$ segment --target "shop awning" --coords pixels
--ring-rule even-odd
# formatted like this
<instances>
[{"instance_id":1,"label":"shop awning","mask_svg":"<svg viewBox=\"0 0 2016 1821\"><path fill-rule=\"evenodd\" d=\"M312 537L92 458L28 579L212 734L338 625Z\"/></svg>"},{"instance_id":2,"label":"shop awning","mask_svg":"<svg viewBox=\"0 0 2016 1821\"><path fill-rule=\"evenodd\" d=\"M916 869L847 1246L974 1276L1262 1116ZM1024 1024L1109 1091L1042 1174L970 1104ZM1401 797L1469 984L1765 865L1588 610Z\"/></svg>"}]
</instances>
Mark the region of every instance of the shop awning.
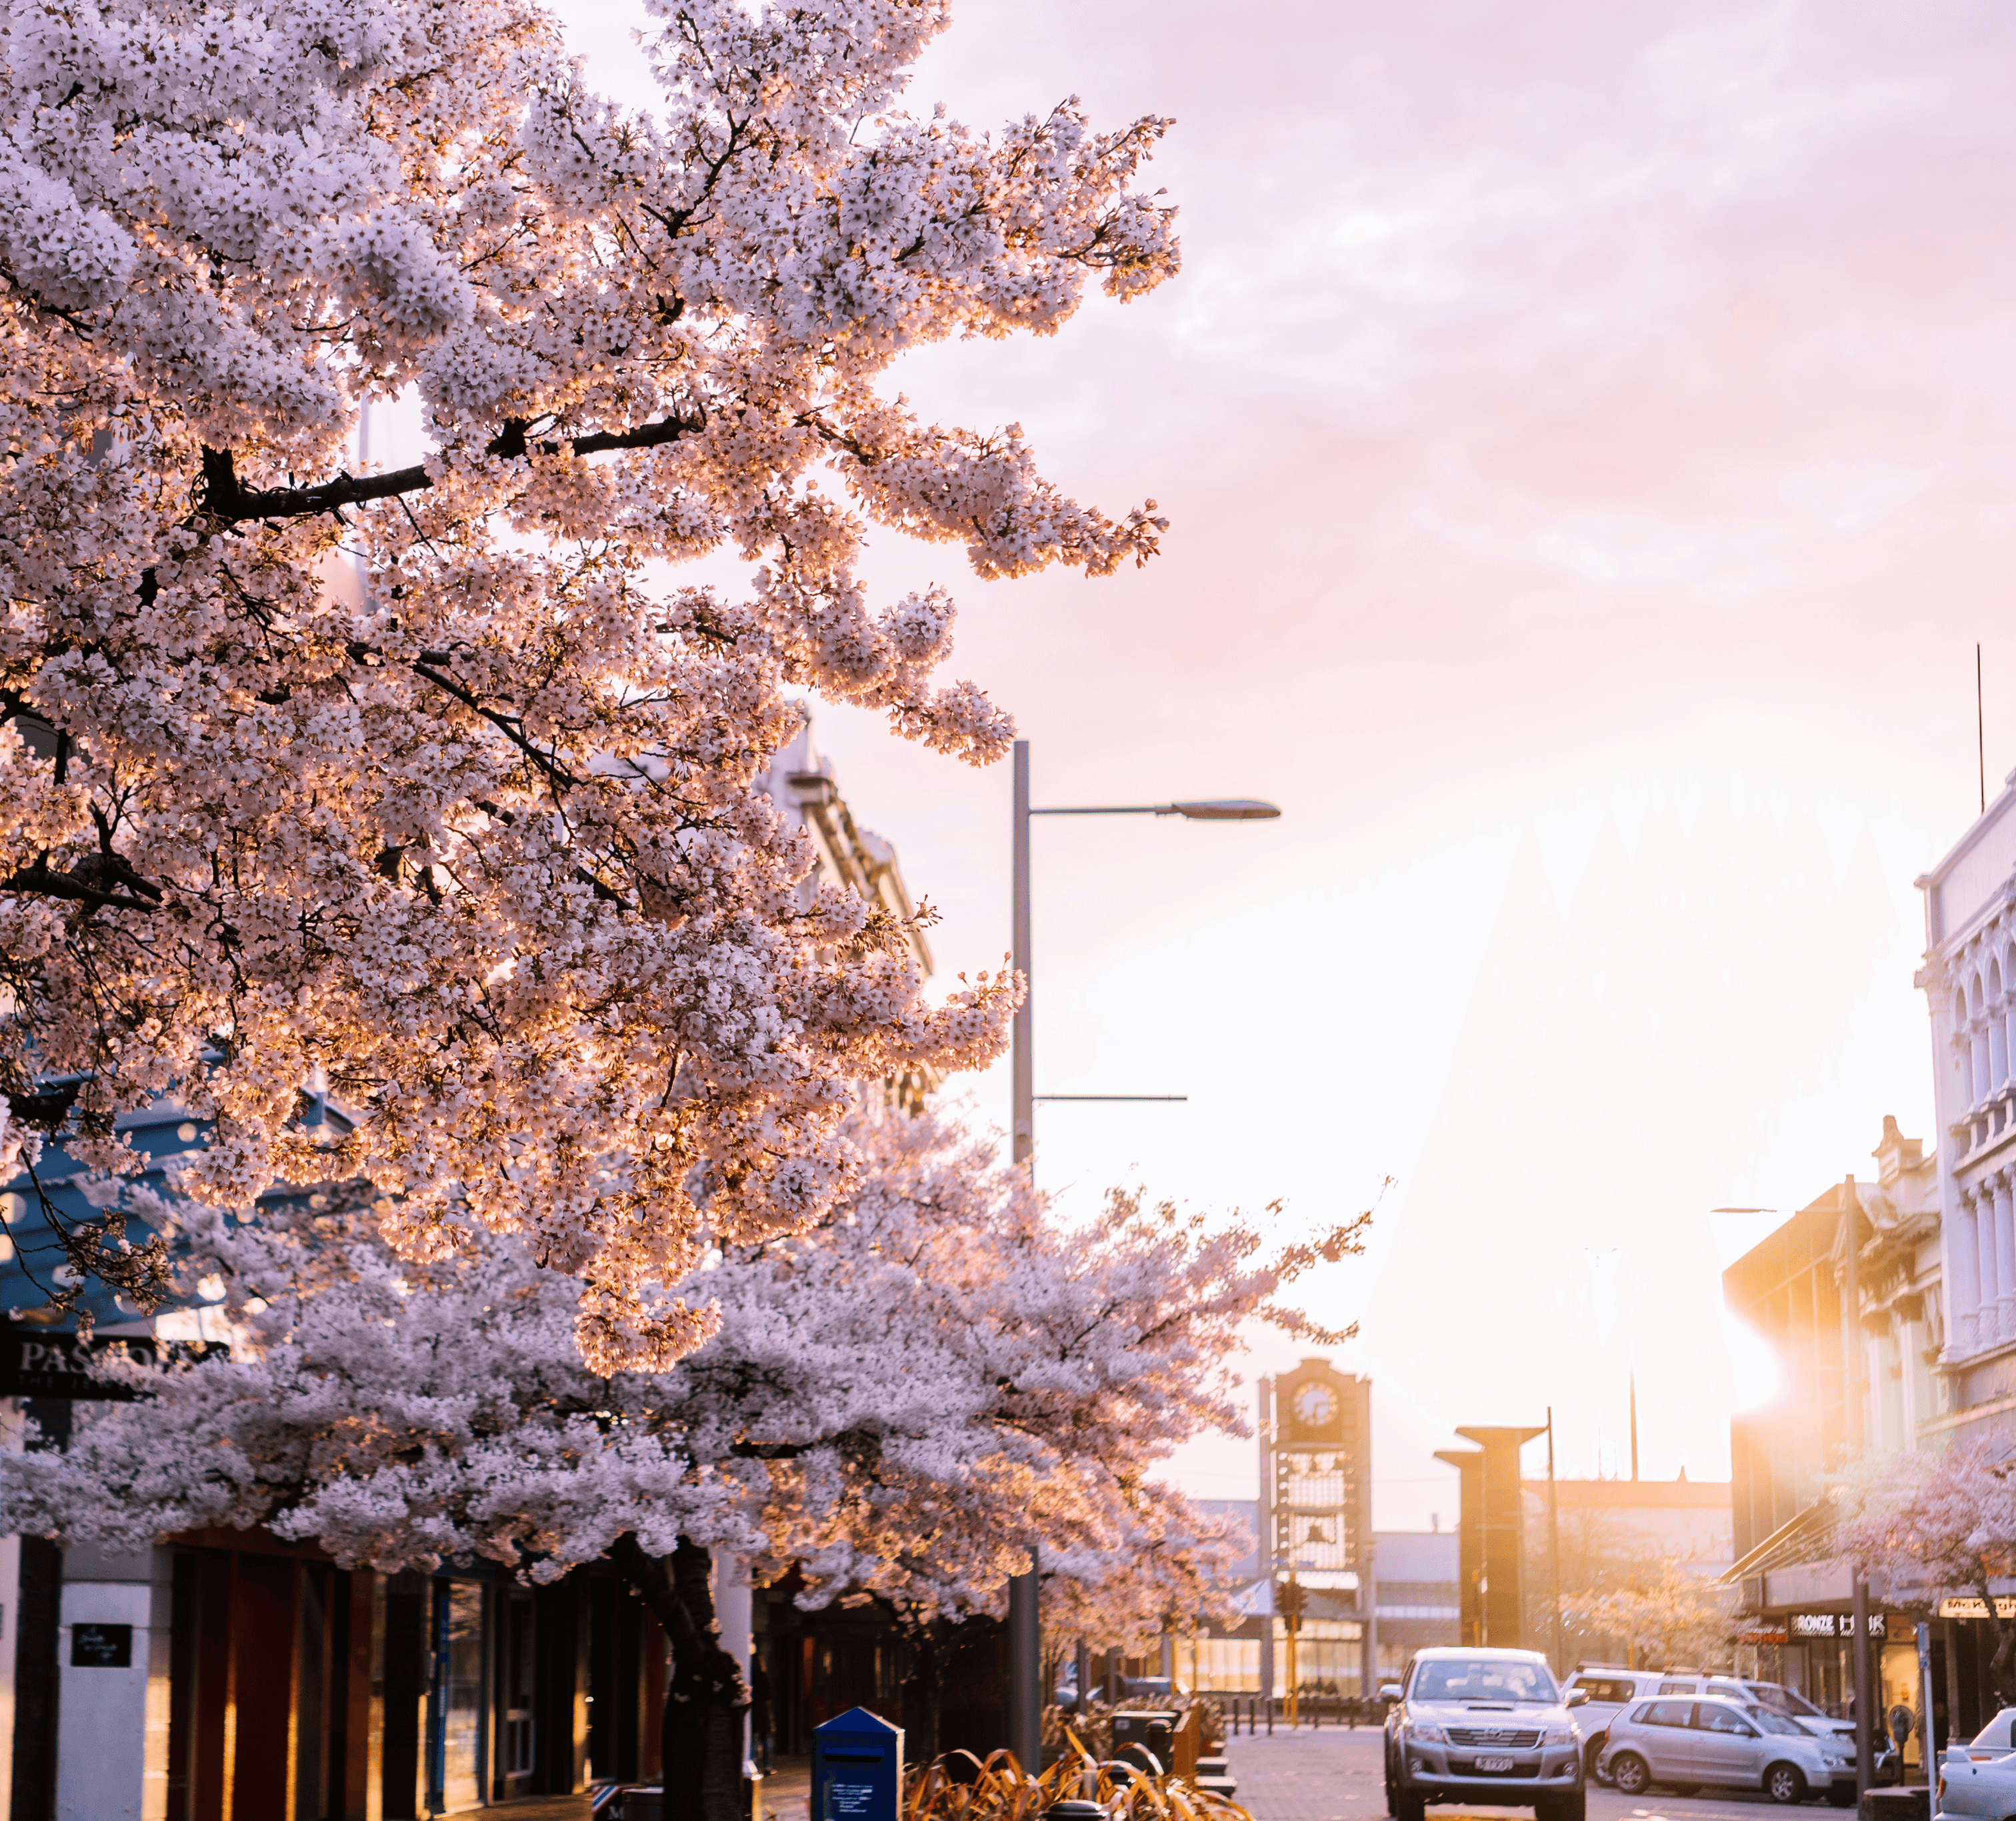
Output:
<instances>
[{"instance_id":1,"label":"shop awning","mask_svg":"<svg viewBox=\"0 0 2016 1821\"><path fill-rule=\"evenodd\" d=\"M1732 1586L1779 1569L1827 1560L1833 1555L1832 1537L1842 1516L1838 1494L1831 1491L1808 1506L1751 1549L1717 1578L1714 1585Z\"/></svg>"}]
</instances>

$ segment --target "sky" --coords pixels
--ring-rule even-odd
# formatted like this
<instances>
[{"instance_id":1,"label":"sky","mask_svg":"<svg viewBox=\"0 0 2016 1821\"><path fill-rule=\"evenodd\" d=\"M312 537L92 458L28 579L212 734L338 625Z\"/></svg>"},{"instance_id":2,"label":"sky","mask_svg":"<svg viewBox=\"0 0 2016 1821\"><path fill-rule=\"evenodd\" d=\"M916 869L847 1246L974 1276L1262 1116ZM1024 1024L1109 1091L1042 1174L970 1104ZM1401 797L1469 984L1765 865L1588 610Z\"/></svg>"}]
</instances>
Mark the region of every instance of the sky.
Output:
<instances>
[{"instance_id":1,"label":"sky","mask_svg":"<svg viewBox=\"0 0 2016 1821\"><path fill-rule=\"evenodd\" d=\"M1772 1394L1770 1361L1723 1312L1718 1274L1745 1248L1787 1213L1870 1163L1886 1113L1929 1141L1930 1068L1917 877L1956 842L1978 809L1975 643L1981 641L1989 794L2016 762L2016 346L2007 331L2016 261L2016 15L1998 5L1438 0L1225 8L1190 0L955 0L952 26L920 64L909 103L992 126L1076 94L1103 128L1150 112L1175 117L1152 177L1182 208L1182 276L1125 308L1095 299L1056 337L920 350L891 378L927 414L978 427L1020 422L1052 478L1113 514L1153 497L1172 521L1157 561L1114 578L977 582L949 547L872 546L868 573L887 595L940 581L962 606L955 663L1017 717L1042 804L1254 795L1283 807L1272 824L1058 819L1035 824L1034 975L1038 1091L1187 1094L1176 1105L1039 1108L1038 1178L1085 1221L1108 1183L1268 1219L1287 1238L1377 1205L1369 1249L1303 1286L1312 1313L1361 1329L1333 1358L1375 1379L1375 1523L1384 1530L1454 1522L1455 1476L1431 1459L1459 1423L1556 1421L1561 1472L1620 1471L1635 1372L1644 1473L1726 1477L1730 1410ZM1009 943L1010 778L902 745L874 717L815 703L815 734L858 819L896 842L910 888L938 907L940 980L999 965ZM577 2L563 11L594 85L643 102L629 10ZM1218 1437L1183 1451L1179 1477L1206 1496L1251 1496L1252 1444ZM956 1087L976 1120L1005 1123L1009 1084L1004 1067ZM1247 1371L1291 1365L1301 1347L1260 1336Z\"/></svg>"}]
</instances>

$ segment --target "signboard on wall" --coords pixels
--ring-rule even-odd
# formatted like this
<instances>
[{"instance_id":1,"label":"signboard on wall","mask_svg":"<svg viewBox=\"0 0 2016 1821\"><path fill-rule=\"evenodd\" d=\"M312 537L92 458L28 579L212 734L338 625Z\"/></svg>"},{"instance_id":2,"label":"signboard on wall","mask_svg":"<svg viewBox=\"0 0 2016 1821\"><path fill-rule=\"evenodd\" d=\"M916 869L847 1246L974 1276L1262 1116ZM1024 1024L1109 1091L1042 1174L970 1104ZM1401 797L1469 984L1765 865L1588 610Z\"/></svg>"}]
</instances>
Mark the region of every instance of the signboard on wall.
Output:
<instances>
[{"instance_id":1,"label":"signboard on wall","mask_svg":"<svg viewBox=\"0 0 2016 1821\"><path fill-rule=\"evenodd\" d=\"M1976 1596L1947 1596L1939 1600L1936 1615L1941 1618L1985 1619L1989 1616L1985 1603ZM2016 1618L2016 1597L1997 1596L1995 1601L1996 1616L2003 1620Z\"/></svg>"},{"instance_id":2,"label":"signboard on wall","mask_svg":"<svg viewBox=\"0 0 2016 1821\"><path fill-rule=\"evenodd\" d=\"M1815 1613L1795 1614L1789 1615L1786 1624L1789 1642L1835 1638L1850 1639L1854 1635L1853 1615L1848 1614ZM1885 1617L1881 1614L1870 1614L1870 1635L1880 1638L1886 1635Z\"/></svg>"},{"instance_id":3,"label":"signboard on wall","mask_svg":"<svg viewBox=\"0 0 2016 1821\"><path fill-rule=\"evenodd\" d=\"M132 1661L133 1627L131 1624L80 1622L71 1626L71 1666L87 1668L131 1668Z\"/></svg>"},{"instance_id":4,"label":"signboard on wall","mask_svg":"<svg viewBox=\"0 0 2016 1821\"><path fill-rule=\"evenodd\" d=\"M83 1341L75 1332L23 1332L0 1328L0 1396L130 1401L141 1394L131 1386L93 1376L88 1367L94 1361L128 1359L149 1367L229 1354L225 1343L158 1341L147 1336L104 1336Z\"/></svg>"}]
</instances>

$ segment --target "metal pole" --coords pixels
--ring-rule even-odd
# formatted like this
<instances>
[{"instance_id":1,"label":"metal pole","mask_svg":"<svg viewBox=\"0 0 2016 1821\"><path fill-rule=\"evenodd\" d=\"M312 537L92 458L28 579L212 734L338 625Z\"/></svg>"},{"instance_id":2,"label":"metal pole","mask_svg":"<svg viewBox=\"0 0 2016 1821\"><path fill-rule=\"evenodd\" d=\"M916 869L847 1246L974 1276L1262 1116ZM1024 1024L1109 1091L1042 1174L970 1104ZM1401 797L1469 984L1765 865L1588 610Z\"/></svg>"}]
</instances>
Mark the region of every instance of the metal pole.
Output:
<instances>
[{"instance_id":1,"label":"metal pole","mask_svg":"<svg viewBox=\"0 0 2016 1821\"><path fill-rule=\"evenodd\" d=\"M1379 1682L1378 1594L1376 1536L1367 1534L1365 1542L1364 1642L1363 1664L1361 1672L1361 1694L1367 1702L1375 1698Z\"/></svg>"},{"instance_id":2,"label":"metal pole","mask_svg":"<svg viewBox=\"0 0 2016 1821\"><path fill-rule=\"evenodd\" d=\"M1040 1635L1037 1612L1037 1575L1033 1549L1031 1571L1010 1579L1009 1593L1009 1650L1010 1662L1010 1748L1027 1774L1033 1776L1041 1769L1042 1727Z\"/></svg>"},{"instance_id":3,"label":"metal pole","mask_svg":"<svg viewBox=\"0 0 2016 1821\"><path fill-rule=\"evenodd\" d=\"M1920 1750L1928 1787L1936 1787L1939 1774L1938 1743L1935 1717L1931 1630L1929 1622L1921 1621L1915 1627L1921 1689Z\"/></svg>"},{"instance_id":4,"label":"metal pole","mask_svg":"<svg viewBox=\"0 0 2016 1821\"><path fill-rule=\"evenodd\" d=\"M1012 941L1013 967L1024 978L1025 997L1013 1020L1012 1041L1013 1097L1012 1159L1017 1165L1029 1162L1033 1149L1032 1009L1028 986L1031 965L1029 742L1017 740L1013 748L1013 886Z\"/></svg>"},{"instance_id":5,"label":"metal pole","mask_svg":"<svg viewBox=\"0 0 2016 1821\"><path fill-rule=\"evenodd\" d=\"M1561 1579L1554 1437L1551 1406L1547 1406L1547 1458L1550 1542L1553 1614L1553 1665L1557 1676L1564 1674L1564 1658L1563 1649Z\"/></svg>"},{"instance_id":6,"label":"metal pole","mask_svg":"<svg viewBox=\"0 0 2016 1821\"><path fill-rule=\"evenodd\" d=\"M1299 1614L1291 1614L1286 1620L1287 1686L1286 1715L1291 1729L1298 1728L1299 1715L1298 1645L1300 1621ZM1289 1588L1300 1592L1294 1568L1291 1561L1288 1580Z\"/></svg>"},{"instance_id":7,"label":"metal pole","mask_svg":"<svg viewBox=\"0 0 2016 1821\"><path fill-rule=\"evenodd\" d=\"M1264 1376L1257 1380L1256 1432L1258 1436L1259 1512L1258 1562L1265 1567L1269 1591L1268 1610L1262 1628L1260 1657L1261 1694L1268 1704L1269 1732L1271 1736L1273 1705L1276 1691L1275 1635L1278 1623L1274 1591L1279 1584L1280 1556L1274 1508L1274 1478L1272 1458L1273 1379Z\"/></svg>"},{"instance_id":8,"label":"metal pole","mask_svg":"<svg viewBox=\"0 0 2016 1821\"><path fill-rule=\"evenodd\" d=\"M1858 1795L1866 1795L1874 1784L1871 1703L1868 1656L1869 1618L1868 1586L1866 1577L1858 1571L1853 1578L1852 1657L1857 1786Z\"/></svg>"},{"instance_id":9,"label":"metal pole","mask_svg":"<svg viewBox=\"0 0 2016 1821\"><path fill-rule=\"evenodd\" d=\"M1032 1022L1028 986L1031 965L1029 743L1017 740L1013 752L1013 960L1024 981L1024 1001L1015 1016L1013 1029L1013 1109L1011 1145L1013 1161L1032 1170L1033 1130ZM1009 1596L1010 1746L1027 1773L1034 1776L1042 1769L1042 1689L1039 1580L1034 1549L1028 1573L1010 1579Z\"/></svg>"}]
</instances>

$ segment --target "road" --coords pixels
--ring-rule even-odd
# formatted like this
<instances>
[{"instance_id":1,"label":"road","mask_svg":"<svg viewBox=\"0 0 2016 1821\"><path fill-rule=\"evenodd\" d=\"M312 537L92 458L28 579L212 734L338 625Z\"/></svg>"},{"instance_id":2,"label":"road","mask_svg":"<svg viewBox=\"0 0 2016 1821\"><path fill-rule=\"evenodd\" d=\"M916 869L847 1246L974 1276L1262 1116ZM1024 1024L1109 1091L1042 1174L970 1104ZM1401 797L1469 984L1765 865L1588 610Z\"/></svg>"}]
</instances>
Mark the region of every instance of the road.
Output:
<instances>
[{"instance_id":1,"label":"road","mask_svg":"<svg viewBox=\"0 0 2016 1821\"><path fill-rule=\"evenodd\" d=\"M1381 1729L1375 1728L1290 1732L1279 1727L1272 1736L1242 1735L1227 1742L1226 1754L1238 1786L1237 1799L1258 1821L1375 1821L1385 1815ZM1588 1803L1589 1821L1762 1821L1772 1805L1761 1794L1730 1792L1683 1798L1658 1792L1635 1799L1592 1785ZM1434 1805L1428 1809L1428 1821L1453 1821L1467 1816L1530 1819L1530 1810ZM1822 1802L1796 1809L1802 1821L1818 1821L1835 1812Z\"/></svg>"}]
</instances>

